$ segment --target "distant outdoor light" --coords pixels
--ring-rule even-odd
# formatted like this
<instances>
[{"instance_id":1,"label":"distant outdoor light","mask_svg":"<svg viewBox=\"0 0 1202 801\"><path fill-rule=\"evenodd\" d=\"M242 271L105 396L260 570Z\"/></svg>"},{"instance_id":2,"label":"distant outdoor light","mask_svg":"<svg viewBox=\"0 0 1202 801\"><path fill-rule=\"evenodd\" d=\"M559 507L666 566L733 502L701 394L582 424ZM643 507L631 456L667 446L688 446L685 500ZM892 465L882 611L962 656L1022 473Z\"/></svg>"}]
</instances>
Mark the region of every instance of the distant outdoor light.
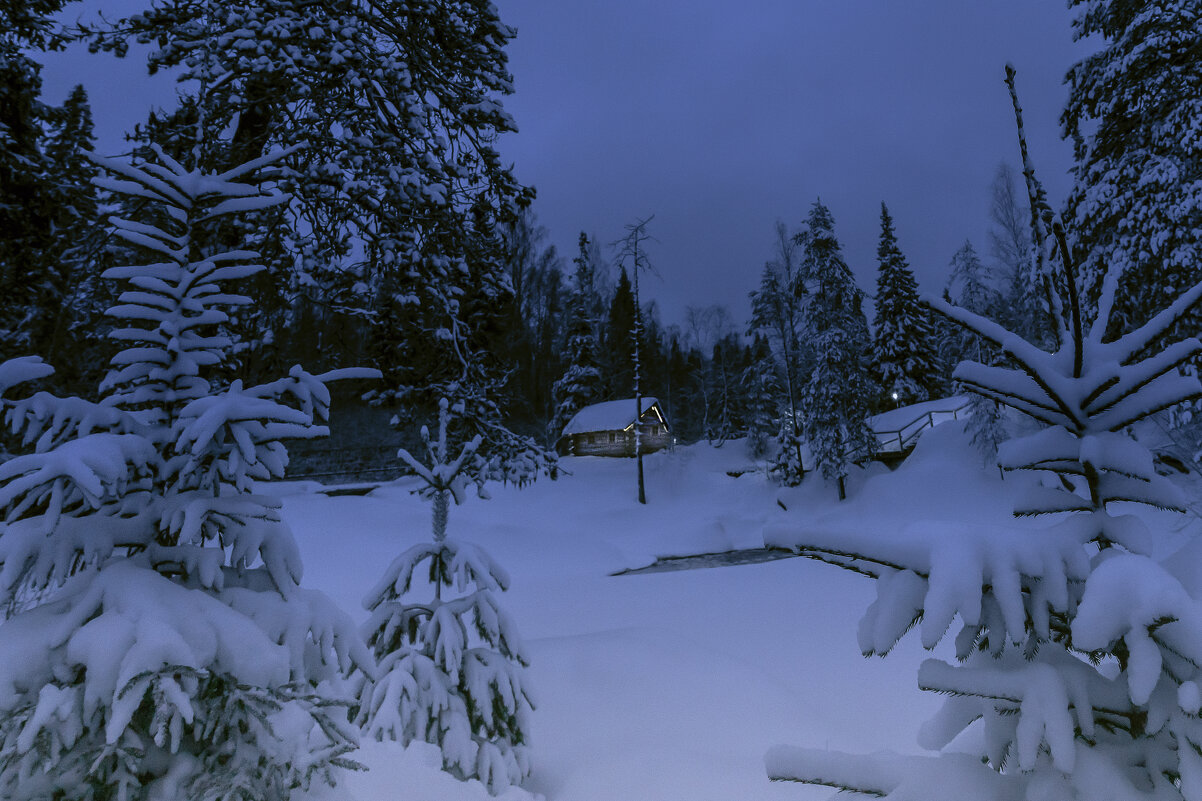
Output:
<instances>
[{"instance_id":1,"label":"distant outdoor light","mask_svg":"<svg viewBox=\"0 0 1202 801\"><path fill-rule=\"evenodd\" d=\"M895 402L898 401L899 397L898 393L895 390L892 394L892 398Z\"/></svg>"}]
</instances>

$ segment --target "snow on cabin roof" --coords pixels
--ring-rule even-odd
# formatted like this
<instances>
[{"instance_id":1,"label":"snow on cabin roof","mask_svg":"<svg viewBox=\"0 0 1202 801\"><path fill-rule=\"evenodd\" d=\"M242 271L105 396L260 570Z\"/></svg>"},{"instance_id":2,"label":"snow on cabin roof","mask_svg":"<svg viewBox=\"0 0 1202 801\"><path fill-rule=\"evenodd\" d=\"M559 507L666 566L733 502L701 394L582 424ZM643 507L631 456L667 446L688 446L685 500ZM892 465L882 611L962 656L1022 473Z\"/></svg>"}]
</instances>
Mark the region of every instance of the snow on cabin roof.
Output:
<instances>
[{"instance_id":1,"label":"snow on cabin roof","mask_svg":"<svg viewBox=\"0 0 1202 801\"><path fill-rule=\"evenodd\" d=\"M603 402L588 406L580 410L568 423L562 432L563 436L574 434L625 429L635 421L635 398ZM643 397L642 408L644 413L659 401L652 397Z\"/></svg>"}]
</instances>

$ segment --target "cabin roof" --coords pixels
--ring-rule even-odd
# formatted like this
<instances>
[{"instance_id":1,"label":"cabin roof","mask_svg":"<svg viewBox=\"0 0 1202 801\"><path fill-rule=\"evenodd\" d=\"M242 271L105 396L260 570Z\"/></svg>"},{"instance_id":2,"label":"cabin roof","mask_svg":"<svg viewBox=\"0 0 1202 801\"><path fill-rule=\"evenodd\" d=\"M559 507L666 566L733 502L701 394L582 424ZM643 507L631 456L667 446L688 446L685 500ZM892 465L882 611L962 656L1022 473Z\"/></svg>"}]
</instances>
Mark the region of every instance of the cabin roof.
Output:
<instances>
[{"instance_id":1,"label":"cabin roof","mask_svg":"<svg viewBox=\"0 0 1202 801\"><path fill-rule=\"evenodd\" d=\"M623 430L635 422L635 398L630 398L593 404L582 409L569 421L562 432L563 436L601 431ZM653 397L644 397L642 401L644 414L659 402Z\"/></svg>"}]
</instances>

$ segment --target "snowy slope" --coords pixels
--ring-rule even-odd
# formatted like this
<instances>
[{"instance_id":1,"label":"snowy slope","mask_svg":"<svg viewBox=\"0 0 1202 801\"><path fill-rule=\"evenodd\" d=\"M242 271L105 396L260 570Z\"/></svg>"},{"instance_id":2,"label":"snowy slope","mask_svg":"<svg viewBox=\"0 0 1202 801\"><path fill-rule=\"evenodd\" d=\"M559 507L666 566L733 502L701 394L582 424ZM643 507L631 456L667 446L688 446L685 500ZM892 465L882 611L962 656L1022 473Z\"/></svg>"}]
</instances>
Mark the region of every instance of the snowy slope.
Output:
<instances>
[{"instance_id":1,"label":"snowy slope","mask_svg":"<svg viewBox=\"0 0 1202 801\"><path fill-rule=\"evenodd\" d=\"M563 460L570 475L522 490L492 487L493 500L472 499L451 511L450 536L480 543L513 575L513 589L502 598L521 628L532 659L529 680L535 694L532 791L554 801L728 801L825 798L830 791L767 781L762 758L776 742L863 752L885 749L914 753L917 728L938 704L918 692L914 675L925 652L909 637L887 659L863 659L856 643L856 624L873 597L871 581L804 558L718 569L624 576L607 575L615 570L652 561L655 556L761 546L765 529L779 538L802 524L840 525L853 536L886 536L923 516L967 526L994 516L1004 517L1019 480L983 466L956 423L925 436L916 454L895 473L873 467L850 482L852 498L839 505L834 490L811 477L798 489L782 491L756 472L733 478L725 472L749 466L740 442L716 449L701 445L647 458L649 505L636 504L633 461L585 457ZM364 497L288 496L285 509L306 558L306 585L321 588L362 620L357 604L385 561L429 534L429 507L400 488L384 488ZM372 743L358 755L372 770L349 778L345 787L360 801L381 801L410 796L439 801L484 801L483 787L450 781L433 767L437 761L421 748L402 756L396 745Z\"/></svg>"}]
</instances>

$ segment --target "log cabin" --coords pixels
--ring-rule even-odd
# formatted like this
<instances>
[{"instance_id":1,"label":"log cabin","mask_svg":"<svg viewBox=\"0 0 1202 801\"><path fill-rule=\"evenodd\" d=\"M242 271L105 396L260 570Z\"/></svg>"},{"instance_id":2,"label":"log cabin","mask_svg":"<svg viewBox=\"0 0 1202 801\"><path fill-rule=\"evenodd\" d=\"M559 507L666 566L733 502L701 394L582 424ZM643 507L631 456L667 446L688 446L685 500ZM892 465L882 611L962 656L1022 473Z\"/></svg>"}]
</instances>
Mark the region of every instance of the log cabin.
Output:
<instances>
[{"instance_id":1,"label":"log cabin","mask_svg":"<svg viewBox=\"0 0 1202 801\"><path fill-rule=\"evenodd\" d=\"M626 457L635 457L635 398L598 403L581 409L566 425L556 447L561 455L588 455ZM657 399L645 396L642 400L643 412L639 422L642 454L651 453L668 447L675 442L670 427Z\"/></svg>"}]
</instances>

